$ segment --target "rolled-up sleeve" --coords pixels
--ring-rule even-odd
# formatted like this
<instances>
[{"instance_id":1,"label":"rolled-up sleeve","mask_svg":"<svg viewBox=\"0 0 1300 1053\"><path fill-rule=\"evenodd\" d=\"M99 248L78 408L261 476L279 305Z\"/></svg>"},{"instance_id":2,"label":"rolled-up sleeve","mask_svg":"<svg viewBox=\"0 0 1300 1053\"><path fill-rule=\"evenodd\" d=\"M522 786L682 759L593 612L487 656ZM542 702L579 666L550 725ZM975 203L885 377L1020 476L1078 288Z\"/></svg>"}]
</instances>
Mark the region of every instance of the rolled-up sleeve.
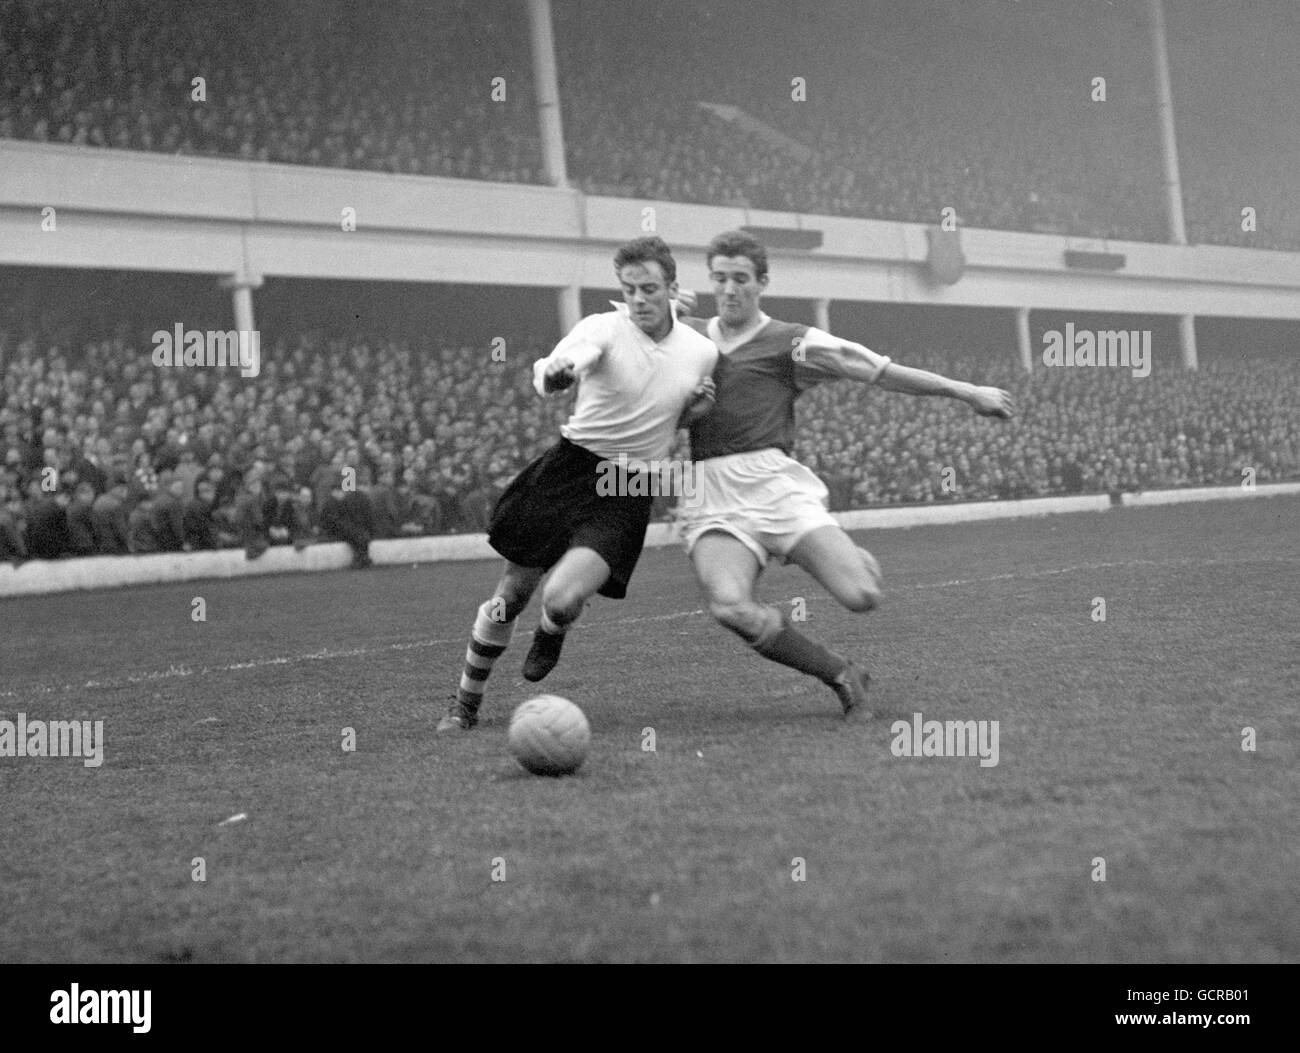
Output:
<instances>
[{"instance_id":1,"label":"rolled-up sleeve","mask_svg":"<svg viewBox=\"0 0 1300 1053\"><path fill-rule=\"evenodd\" d=\"M811 326L803 338L802 354L796 358L796 376L801 388L832 379L849 379L872 383L876 382L892 359L853 342L844 340Z\"/></svg>"}]
</instances>

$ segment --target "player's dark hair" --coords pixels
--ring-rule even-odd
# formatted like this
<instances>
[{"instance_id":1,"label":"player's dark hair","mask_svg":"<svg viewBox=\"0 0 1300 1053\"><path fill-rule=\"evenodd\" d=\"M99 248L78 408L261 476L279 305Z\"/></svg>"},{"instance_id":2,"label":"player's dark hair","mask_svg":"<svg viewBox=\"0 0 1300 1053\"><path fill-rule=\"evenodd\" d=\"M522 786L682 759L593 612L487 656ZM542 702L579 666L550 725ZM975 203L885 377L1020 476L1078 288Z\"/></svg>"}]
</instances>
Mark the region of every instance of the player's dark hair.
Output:
<instances>
[{"instance_id":1,"label":"player's dark hair","mask_svg":"<svg viewBox=\"0 0 1300 1053\"><path fill-rule=\"evenodd\" d=\"M761 278L767 275L768 265L766 249L759 240L747 232L739 230L732 230L717 235L710 243L706 252L706 265L711 271L711 260L717 256L730 257L747 257L753 262L756 277Z\"/></svg>"},{"instance_id":2,"label":"player's dark hair","mask_svg":"<svg viewBox=\"0 0 1300 1053\"><path fill-rule=\"evenodd\" d=\"M614 265L616 273L629 264L638 263L659 262L666 282L671 283L676 280L676 264L668 245L659 236L646 236L630 241L619 248L614 258Z\"/></svg>"}]
</instances>

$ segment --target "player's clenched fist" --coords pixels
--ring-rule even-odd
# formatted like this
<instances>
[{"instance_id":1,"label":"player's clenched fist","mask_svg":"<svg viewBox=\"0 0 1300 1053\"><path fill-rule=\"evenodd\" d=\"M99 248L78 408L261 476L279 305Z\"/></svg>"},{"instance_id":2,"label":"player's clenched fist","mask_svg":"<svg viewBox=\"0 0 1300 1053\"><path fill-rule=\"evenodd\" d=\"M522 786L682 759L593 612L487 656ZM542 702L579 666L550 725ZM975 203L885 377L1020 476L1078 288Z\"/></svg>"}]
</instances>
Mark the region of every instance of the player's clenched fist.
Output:
<instances>
[{"instance_id":1,"label":"player's clenched fist","mask_svg":"<svg viewBox=\"0 0 1300 1053\"><path fill-rule=\"evenodd\" d=\"M1007 391L993 387L974 387L968 402L978 415L1009 419L1014 416L1014 403L1011 395Z\"/></svg>"},{"instance_id":2,"label":"player's clenched fist","mask_svg":"<svg viewBox=\"0 0 1300 1053\"><path fill-rule=\"evenodd\" d=\"M679 421L679 427L686 427L707 414L712 409L716 395L716 385L711 377L705 377L694 388Z\"/></svg>"},{"instance_id":3,"label":"player's clenched fist","mask_svg":"<svg viewBox=\"0 0 1300 1053\"><path fill-rule=\"evenodd\" d=\"M716 385L712 377L705 377L695 387L688 402L688 408L693 408L697 406L711 406L716 397Z\"/></svg>"},{"instance_id":4,"label":"player's clenched fist","mask_svg":"<svg viewBox=\"0 0 1300 1053\"><path fill-rule=\"evenodd\" d=\"M548 363L543 378L544 389L548 392L562 391L572 386L576 378L573 362L569 358L561 357Z\"/></svg>"}]
</instances>

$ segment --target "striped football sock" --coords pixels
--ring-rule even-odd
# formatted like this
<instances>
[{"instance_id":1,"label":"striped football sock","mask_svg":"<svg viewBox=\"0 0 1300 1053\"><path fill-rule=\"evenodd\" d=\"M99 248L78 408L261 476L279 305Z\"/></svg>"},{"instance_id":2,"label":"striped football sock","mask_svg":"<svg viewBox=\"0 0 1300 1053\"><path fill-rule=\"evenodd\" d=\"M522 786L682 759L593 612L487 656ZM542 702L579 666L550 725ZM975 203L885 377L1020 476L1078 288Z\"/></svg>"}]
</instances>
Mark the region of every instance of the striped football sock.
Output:
<instances>
[{"instance_id":1,"label":"striped football sock","mask_svg":"<svg viewBox=\"0 0 1300 1053\"><path fill-rule=\"evenodd\" d=\"M501 607L495 600L489 600L480 606L474 624L465 657L465 663L459 685L458 698L461 703L476 711L481 703L485 685L495 662L507 649L514 630L514 621L504 622L495 620L489 615Z\"/></svg>"}]
</instances>

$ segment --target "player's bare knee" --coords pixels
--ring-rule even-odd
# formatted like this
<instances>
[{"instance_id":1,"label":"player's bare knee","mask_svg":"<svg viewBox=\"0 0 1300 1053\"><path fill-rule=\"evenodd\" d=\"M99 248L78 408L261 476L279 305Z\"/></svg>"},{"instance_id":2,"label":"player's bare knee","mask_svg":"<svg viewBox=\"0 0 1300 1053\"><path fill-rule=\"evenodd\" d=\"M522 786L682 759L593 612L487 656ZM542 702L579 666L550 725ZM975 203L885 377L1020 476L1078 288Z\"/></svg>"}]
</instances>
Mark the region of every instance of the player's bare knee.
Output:
<instances>
[{"instance_id":1,"label":"player's bare knee","mask_svg":"<svg viewBox=\"0 0 1300 1053\"><path fill-rule=\"evenodd\" d=\"M567 625L577 620L584 608L589 597L576 587L568 586L548 590L543 596L543 606L549 618L558 625Z\"/></svg>"},{"instance_id":2,"label":"player's bare knee","mask_svg":"<svg viewBox=\"0 0 1300 1053\"><path fill-rule=\"evenodd\" d=\"M862 574L853 576L858 579L847 584L848 594L842 601L845 607L854 612L861 613L874 609L880 605L883 599L883 588L881 567L875 557L867 550L859 547L858 551L862 566Z\"/></svg>"},{"instance_id":3,"label":"player's bare knee","mask_svg":"<svg viewBox=\"0 0 1300 1053\"><path fill-rule=\"evenodd\" d=\"M712 600L708 603L710 613L721 625L748 640L756 639L763 632L765 619L761 605L744 601Z\"/></svg>"},{"instance_id":4,"label":"player's bare knee","mask_svg":"<svg viewBox=\"0 0 1300 1053\"><path fill-rule=\"evenodd\" d=\"M873 610L879 605L883 595L879 589L871 584L864 583L849 588L839 597L843 606L850 611L856 613L863 613Z\"/></svg>"}]
</instances>

